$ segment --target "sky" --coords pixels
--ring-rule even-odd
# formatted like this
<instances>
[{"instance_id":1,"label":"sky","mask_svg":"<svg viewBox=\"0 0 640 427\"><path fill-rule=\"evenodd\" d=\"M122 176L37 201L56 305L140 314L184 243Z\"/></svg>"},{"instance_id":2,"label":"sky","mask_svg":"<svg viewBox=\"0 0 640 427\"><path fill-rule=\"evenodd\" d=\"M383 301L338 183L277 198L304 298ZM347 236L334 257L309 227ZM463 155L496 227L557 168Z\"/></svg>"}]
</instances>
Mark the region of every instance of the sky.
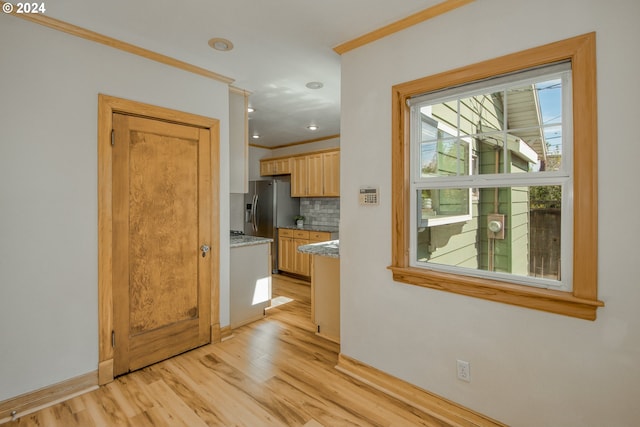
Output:
<instances>
[{"instance_id":1,"label":"sky","mask_svg":"<svg viewBox=\"0 0 640 427\"><path fill-rule=\"evenodd\" d=\"M562 140L561 127L556 125L561 124L562 116L562 91L560 78L536 84L536 88L538 93L543 120L543 123L546 127L544 132L546 141L549 145L549 153L554 154L561 153L561 146Z\"/></svg>"}]
</instances>

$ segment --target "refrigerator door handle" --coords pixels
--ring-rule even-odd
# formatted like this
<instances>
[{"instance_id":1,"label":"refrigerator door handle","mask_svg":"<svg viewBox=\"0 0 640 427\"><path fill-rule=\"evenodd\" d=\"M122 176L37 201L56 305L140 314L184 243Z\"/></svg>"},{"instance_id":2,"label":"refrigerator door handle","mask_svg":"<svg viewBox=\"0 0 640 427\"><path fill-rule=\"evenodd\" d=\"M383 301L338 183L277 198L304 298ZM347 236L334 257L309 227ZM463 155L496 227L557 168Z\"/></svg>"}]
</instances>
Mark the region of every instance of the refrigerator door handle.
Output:
<instances>
[{"instance_id":1,"label":"refrigerator door handle","mask_svg":"<svg viewBox=\"0 0 640 427\"><path fill-rule=\"evenodd\" d=\"M258 229L257 224L257 213L258 195L254 194L253 198L252 209L252 226L254 231L257 232Z\"/></svg>"}]
</instances>

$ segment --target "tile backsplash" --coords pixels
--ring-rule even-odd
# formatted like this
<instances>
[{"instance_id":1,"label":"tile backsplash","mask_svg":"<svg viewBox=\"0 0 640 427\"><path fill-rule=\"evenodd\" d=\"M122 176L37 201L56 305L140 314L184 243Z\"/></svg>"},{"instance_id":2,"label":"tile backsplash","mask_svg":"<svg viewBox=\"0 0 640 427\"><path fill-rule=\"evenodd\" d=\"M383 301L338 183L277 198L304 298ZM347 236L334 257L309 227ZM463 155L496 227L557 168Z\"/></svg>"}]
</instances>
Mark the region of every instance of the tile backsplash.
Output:
<instances>
[{"instance_id":1,"label":"tile backsplash","mask_svg":"<svg viewBox=\"0 0 640 427\"><path fill-rule=\"evenodd\" d=\"M305 225L339 227L340 212L340 198L300 198L300 214L305 216Z\"/></svg>"}]
</instances>

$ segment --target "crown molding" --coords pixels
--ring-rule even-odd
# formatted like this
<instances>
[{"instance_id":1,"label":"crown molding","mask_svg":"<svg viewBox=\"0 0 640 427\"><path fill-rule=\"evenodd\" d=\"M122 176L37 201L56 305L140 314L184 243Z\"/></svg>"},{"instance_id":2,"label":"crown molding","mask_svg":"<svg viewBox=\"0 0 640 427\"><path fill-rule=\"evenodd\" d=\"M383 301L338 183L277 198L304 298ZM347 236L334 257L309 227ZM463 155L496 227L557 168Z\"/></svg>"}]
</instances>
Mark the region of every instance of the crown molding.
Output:
<instances>
[{"instance_id":1,"label":"crown molding","mask_svg":"<svg viewBox=\"0 0 640 427\"><path fill-rule=\"evenodd\" d=\"M130 53L170 66L228 84L234 83L234 79L214 72L147 49L114 38L41 14L17 14L14 8L10 15L78 37ZM0 0L0 6L3 6L6 2Z\"/></svg>"},{"instance_id":2,"label":"crown molding","mask_svg":"<svg viewBox=\"0 0 640 427\"><path fill-rule=\"evenodd\" d=\"M428 8L378 29L341 44L333 48L335 52L341 55L347 52L395 33L420 23L458 8L468 4L476 0L446 0L436 5Z\"/></svg>"}]
</instances>

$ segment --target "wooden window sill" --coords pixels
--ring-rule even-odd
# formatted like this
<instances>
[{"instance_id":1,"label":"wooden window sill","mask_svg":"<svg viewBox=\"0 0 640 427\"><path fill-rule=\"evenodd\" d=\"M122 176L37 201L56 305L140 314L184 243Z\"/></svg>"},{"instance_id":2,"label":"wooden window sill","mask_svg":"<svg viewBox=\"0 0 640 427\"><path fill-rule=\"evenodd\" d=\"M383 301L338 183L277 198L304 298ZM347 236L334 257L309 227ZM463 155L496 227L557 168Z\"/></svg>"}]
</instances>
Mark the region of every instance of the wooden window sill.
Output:
<instances>
[{"instance_id":1,"label":"wooden window sill","mask_svg":"<svg viewBox=\"0 0 640 427\"><path fill-rule=\"evenodd\" d=\"M596 320L596 308L604 306L604 303L598 300L585 299L576 297L572 293L532 287L487 279L464 276L412 267L406 267L388 266L392 272L394 281L440 290L473 297L554 313L587 320Z\"/></svg>"}]
</instances>

